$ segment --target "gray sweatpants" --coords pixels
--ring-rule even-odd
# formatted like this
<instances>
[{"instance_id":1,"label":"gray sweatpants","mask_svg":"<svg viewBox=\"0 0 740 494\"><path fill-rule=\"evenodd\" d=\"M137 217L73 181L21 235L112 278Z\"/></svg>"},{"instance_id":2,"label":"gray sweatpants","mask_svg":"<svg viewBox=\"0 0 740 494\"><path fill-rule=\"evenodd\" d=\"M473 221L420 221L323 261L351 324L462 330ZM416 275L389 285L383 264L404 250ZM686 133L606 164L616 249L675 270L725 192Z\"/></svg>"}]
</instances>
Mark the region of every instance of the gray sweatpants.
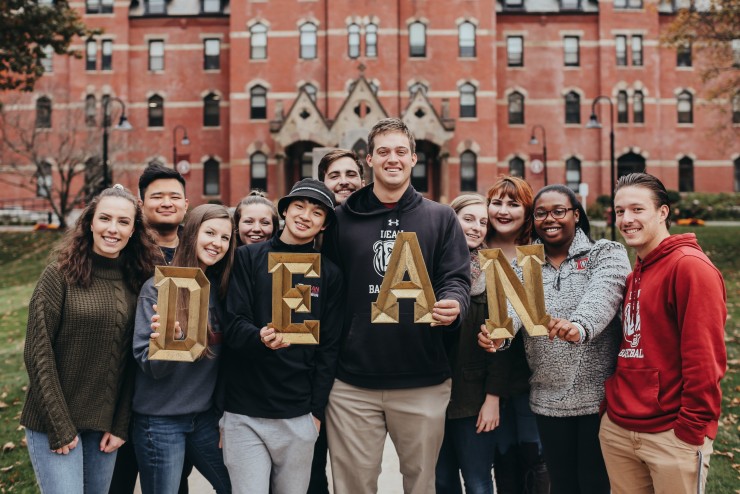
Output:
<instances>
[{"instance_id":1,"label":"gray sweatpants","mask_svg":"<svg viewBox=\"0 0 740 494\"><path fill-rule=\"evenodd\" d=\"M259 418L225 412L221 422L224 462L229 472L233 494L267 494L270 490L274 494L305 494L309 485L314 446L318 433L311 414L289 419L275 419Z\"/></svg>"}]
</instances>

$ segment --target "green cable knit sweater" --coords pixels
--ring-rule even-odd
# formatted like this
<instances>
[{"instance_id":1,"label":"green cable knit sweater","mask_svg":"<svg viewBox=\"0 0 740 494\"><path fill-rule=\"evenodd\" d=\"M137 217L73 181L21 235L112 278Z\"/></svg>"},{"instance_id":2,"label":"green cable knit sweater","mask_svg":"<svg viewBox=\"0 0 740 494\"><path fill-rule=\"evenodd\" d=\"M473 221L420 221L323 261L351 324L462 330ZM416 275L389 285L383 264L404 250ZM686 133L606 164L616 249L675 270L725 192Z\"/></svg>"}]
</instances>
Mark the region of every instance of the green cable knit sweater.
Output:
<instances>
[{"instance_id":1,"label":"green cable knit sweater","mask_svg":"<svg viewBox=\"0 0 740 494\"><path fill-rule=\"evenodd\" d=\"M133 327L137 298L137 294L131 292L125 282L119 259L111 259L93 254L93 273L91 286L86 289L67 283L55 263L50 264L41 275L30 302L24 358L30 382L20 422L27 428L48 434L51 449L57 449L71 442L80 430L94 430L108 432L127 440L134 379L131 354Z\"/></svg>"}]
</instances>

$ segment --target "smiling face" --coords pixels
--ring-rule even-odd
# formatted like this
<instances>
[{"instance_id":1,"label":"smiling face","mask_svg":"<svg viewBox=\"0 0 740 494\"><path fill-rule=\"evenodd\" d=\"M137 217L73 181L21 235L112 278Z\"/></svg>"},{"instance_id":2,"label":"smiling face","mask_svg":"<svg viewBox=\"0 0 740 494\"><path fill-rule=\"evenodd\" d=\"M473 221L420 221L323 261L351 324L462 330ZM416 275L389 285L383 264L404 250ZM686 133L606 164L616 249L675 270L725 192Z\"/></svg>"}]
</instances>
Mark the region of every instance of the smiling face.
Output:
<instances>
[{"instance_id":1,"label":"smiling face","mask_svg":"<svg viewBox=\"0 0 740 494\"><path fill-rule=\"evenodd\" d=\"M373 154L367 156L367 163L373 170L374 183L373 188L376 195L382 200L384 195L405 191L410 184L412 168L416 165L416 154L412 153L408 137L399 131L375 135Z\"/></svg>"},{"instance_id":2,"label":"smiling face","mask_svg":"<svg viewBox=\"0 0 740 494\"><path fill-rule=\"evenodd\" d=\"M505 239L511 238L515 239L522 233L522 229L525 223L525 209L522 204L510 196L506 195L492 198L488 207L488 216L490 225L496 236Z\"/></svg>"},{"instance_id":3,"label":"smiling face","mask_svg":"<svg viewBox=\"0 0 740 494\"><path fill-rule=\"evenodd\" d=\"M302 245L313 241L316 236L325 229L325 222L327 217L327 213L323 206L320 206L305 199L295 199L290 203L285 211L285 227L282 231L280 238L284 243L292 245Z\"/></svg>"},{"instance_id":4,"label":"smiling face","mask_svg":"<svg viewBox=\"0 0 740 494\"><path fill-rule=\"evenodd\" d=\"M239 236L243 244L252 244L262 242L270 239L274 233L272 211L269 207L263 204L252 204L241 206L240 210L241 214L238 227Z\"/></svg>"},{"instance_id":5,"label":"smiling face","mask_svg":"<svg viewBox=\"0 0 740 494\"><path fill-rule=\"evenodd\" d=\"M555 247L570 246L575 236L576 225L579 218L579 212L572 209L573 207L568 196L560 192L552 191L541 194L534 206L534 211L552 211L558 209L568 209L562 219L557 219L553 217L552 213L547 215L543 220L535 220L534 225L535 231L547 248L548 245Z\"/></svg>"},{"instance_id":6,"label":"smiling face","mask_svg":"<svg viewBox=\"0 0 740 494\"><path fill-rule=\"evenodd\" d=\"M200 267L204 272L209 266L213 266L225 256L228 250L232 233L231 231L232 225L231 220L224 218L214 218L203 222L199 227L196 246L196 253Z\"/></svg>"},{"instance_id":7,"label":"smiling face","mask_svg":"<svg viewBox=\"0 0 740 494\"><path fill-rule=\"evenodd\" d=\"M325 185L334 193L337 204L343 203L351 193L360 188L364 185L364 181L361 179L357 163L352 158L346 157L342 157L331 163L328 167L323 180Z\"/></svg>"},{"instance_id":8,"label":"smiling face","mask_svg":"<svg viewBox=\"0 0 740 494\"><path fill-rule=\"evenodd\" d=\"M91 228L93 240L93 251L102 256L110 258L117 258L128 242L134 231L136 208L131 201L122 197L109 197L101 198L96 208L91 223Z\"/></svg>"},{"instance_id":9,"label":"smiling face","mask_svg":"<svg viewBox=\"0 0 740 494\"><path fill-rule=\"evenodd\" d=\"M460 209L457 213L457 217L459 222L462 227L466 240L469 249L475 249L481 245L485 239L488 221L487 211L485 205L481 204L471 204Z\"/></svg>"},{"instance_id":10,"label":"smiling face","mask_svg":"<svg viewBox=\"0 0 740 494\"><path fill-rule=\"evenodd\" d=\"M669 234L666 222L668 215L668 205L663 205L657 208L652 191L644 187L634 186L628 186L619 189L615 195L616 225L628 246L635 248L638 256L642 259L660 244Z\"/></svg>"},{"instance_id":11,"label":"smiling face","mask_svg":"<svg viewBox=\"0 0 740 494\"><path fill-rule=\"evenodd\" d=\"M182 184L177 179L159 179L150 183L144 193L144 197L142 201L142 212L145 220L150 226L156 230L160 229L165 230L177 228L182 222L187 210L188 204Z\"/></svg>"}]
</instances>

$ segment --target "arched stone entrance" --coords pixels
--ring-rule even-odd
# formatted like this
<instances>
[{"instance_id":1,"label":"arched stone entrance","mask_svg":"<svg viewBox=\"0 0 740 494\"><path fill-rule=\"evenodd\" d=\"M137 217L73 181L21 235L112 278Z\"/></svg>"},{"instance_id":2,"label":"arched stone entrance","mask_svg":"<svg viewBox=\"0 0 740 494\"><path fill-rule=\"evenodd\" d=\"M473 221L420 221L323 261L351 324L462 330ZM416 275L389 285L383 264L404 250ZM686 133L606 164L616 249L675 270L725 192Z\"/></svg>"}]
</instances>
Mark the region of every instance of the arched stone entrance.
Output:
<instances>
[{"instance_id":1,"label":"arched stone entrance","mask_svg":"<svg viewBox=\"0 0 740 494\"><path fill-rule=\"evenodd\" d=\"M633 152L628 152L617 159L617 179L625 175L632 173L644 173L646 168L646 162L645 158Z\"/></svg>"},{"instance_id":2,"label":"arched stone entrance","mask_svg":"<svg viewBox=\"0 0 740 494\"><path fill-rule=\"evenodd\" d=\"M321 145L312 141L297 141L285 148L285 161L284 165L285 175L285 193L287 194L295 183L304 178L310 178L312 174L313 158L311 150Z\"/></svg>"}]
</instances>

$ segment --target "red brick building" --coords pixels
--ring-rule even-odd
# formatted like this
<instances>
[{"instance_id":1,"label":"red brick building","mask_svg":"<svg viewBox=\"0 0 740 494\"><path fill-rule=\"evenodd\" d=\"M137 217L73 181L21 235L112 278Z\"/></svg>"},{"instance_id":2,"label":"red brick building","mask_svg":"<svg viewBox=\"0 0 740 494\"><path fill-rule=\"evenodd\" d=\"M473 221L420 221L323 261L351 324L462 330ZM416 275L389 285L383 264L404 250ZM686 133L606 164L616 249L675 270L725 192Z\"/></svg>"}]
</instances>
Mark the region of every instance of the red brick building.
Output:
<instances>
[{"instance_id":1,"label":"red brick building","mask_svg":"<svg viewBox=\"0 0 740 494\"><path fill-rule=\"evenodd\" d=\"M602 130L586 129L594 100L601 94L613 101L616 163L619 173L642 169L660 177L670 190L719 192L740 190L740 145L713 132L718 120L740 117L740 110L729 103L712 104L701 97L701 82L690 50L681 54L659 45L659 36L673 18L671 2L648 0L478 0L431 1L427 0L136 0L87 0L73 3L89 26L103 28L102 35L78 42L82 59L53 56L33 95L2 95L7 110L35 114L35 126L50 126L50 133L70 128L61 114L77 110L90 128L100 130L100 103L107 95L123 100L132 131L111 131L109 155L113 179L134 189L139 174L148 162L188 161L188 195L192 205L215 199L233 205L253 187L264 188L273 199L283 195L293 182L312 173L313 148L340 146L366 153L366 133L381 116L400 116L416 134L419 162L413 172L413 185L430 197L447 202L463 190L485 191L498 174L521 174L537 189L546 183L589 184L589 202L610 190L609 104L602 99L596 106ZM110 108L116 117L121 105L111 99ZM546 164L543 168L543 136L547 143ZM98 155L101 145L94 144L89 153Z\"/></svg>"}]
</instances>

